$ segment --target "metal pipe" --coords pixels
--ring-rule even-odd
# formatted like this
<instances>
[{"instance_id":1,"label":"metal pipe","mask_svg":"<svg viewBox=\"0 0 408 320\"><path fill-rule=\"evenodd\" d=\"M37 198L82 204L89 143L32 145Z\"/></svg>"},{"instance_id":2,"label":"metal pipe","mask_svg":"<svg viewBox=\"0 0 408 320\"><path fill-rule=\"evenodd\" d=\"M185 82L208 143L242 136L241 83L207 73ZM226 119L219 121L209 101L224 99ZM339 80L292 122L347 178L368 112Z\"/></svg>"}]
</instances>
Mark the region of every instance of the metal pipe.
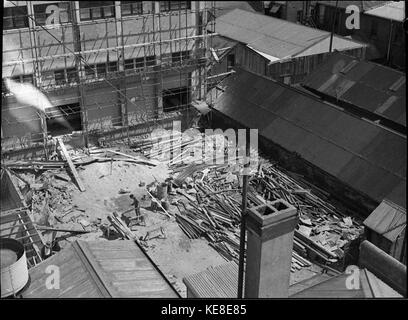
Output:
<instances>
[{"instance_id":1,"label":"metal pipe","mask_svg":"<svg viewBox=\"0 0 408 320\"><path fill-rule=\"evenodd\" d=\"M391 43L393 27L393 20L390 20L390 29L388 42L387 51L386 62L388 66L390 62L391 47Z\"/></svg>"},{"instance_id":2,"label":"metal pipe","mask_svg":"<svg viewBox=\"0 0 408 320\"><path fill-rule=\"evenodd\" d=\"M334 30L335 24L337 17L338 0L336 0L336 3L334 11L334 17L332 27L330 38L329 54L330 53L332 52L332 46L334 34Z\"/></svg>"},{"instance_id":3,"label":"metal pipe","mask_svg":"<svg viewBox=\"0 0 408 320\"><path fill-rule=\"evenodd\" d=\"M250 146L249 141L250 133L249 129L246 129L246 146L245 144L246 152L246 156L244 168L243 182L242 193L242 210L241 214L240 235L240 254L239 258L238 281L238 293L237 298L243 298L243 293L244 271L245 248L246 232L246 219L247 203L248 181L248 174L250 151Z\"/></svg>"}]
</instances>

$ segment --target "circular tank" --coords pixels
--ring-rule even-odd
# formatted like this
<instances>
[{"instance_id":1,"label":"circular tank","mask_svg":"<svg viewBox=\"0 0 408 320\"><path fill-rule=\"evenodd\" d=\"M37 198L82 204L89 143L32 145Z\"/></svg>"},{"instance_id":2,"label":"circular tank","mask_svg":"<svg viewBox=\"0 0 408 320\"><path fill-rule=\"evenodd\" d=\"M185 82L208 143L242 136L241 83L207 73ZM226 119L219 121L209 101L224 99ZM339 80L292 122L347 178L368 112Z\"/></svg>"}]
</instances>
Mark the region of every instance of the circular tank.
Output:
<instances>
[{"instance_id":1,"label":"circular tank","mask_svg":"<svg viewBox=\"0 0 408 320\"><path fill-rule=\"evenodd\" d=\"M25 287L29 279L26 256L24 248L22 244L16 240L7 238L0 238L0 252L1 274L1 280L0 284L1 288L1 298L8 297L16 294Z\"/></svg>"}]
</instances>

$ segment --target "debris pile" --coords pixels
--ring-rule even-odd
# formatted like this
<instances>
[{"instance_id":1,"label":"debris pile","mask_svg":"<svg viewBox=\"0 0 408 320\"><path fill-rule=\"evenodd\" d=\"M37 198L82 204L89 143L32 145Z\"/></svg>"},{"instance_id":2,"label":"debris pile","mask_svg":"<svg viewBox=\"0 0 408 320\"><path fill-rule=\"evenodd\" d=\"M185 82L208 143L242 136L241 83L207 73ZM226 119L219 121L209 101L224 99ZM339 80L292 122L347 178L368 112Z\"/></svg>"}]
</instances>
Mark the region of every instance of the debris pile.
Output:
<instances>
[{"instance_id":1,"label":"debris pile","mask_svg":"<svg viewBox=\"0 0 408 320\"><path fill-rule=\"evenodd\" d=\"M153 158L160 158L159 150L169 152L172 158L165 160L173 176L160 184L156 179L153 187L148 185L145 197L150 197L152 210L163 214L163 216L177 222L180 228L190 239L204 238L224 259L238 262L243 178L241 165L216 160L228 156L229 145L223 135L205 136L198 134L185 138L166 136L162 138L160 148L154 147L152 138L134 147L146 152L150 150L150 159L113 149L91 147L85 152L68 152L62 141L58 140L60 157L52 161L18 161L8 164L20 186L33 215L33 221L45 231L57 231L66 232L70 230L75 234L92 231L98 228L109 230L113 228L119 237L134 238L131 227L116 213L111 214L105 226L101 221L89 221L85 211L72 203L71 192L77 188L81 191L86 190L77 172L82 166L96 162L111 161L111 175L113 161L123 161L153 167L160 163ZM305 181L296 174L285 171L270 161L260 158L257 166L251 168L248 193L248 208L279 199L285 200L297 208L299 216L299 223L295 232L291 272L311 265L311 261L319 260L325 264L335 263L343 259L349 243L358 237L362 232L361 224L340 212L329 202L328 194ZM139 239L143 246L149 239L166 237L163 229L158 229L157 234L147 234L143 239ZM130 193L129 189L119 188L119 194ZM193 162L197 155L201 156L200 163ZM179 154L174 154L174 148L178 150ZM170 209L170 203L176 206ZM146 186L141 181L139 186Z\"/></svg>"},{"instance_id":2,"label":"debris pile","mask_svg":"<svg viewBox=\"0 0 408 320\"><path fill-rule=\"evenodd\" d=\"M295 232L294 247L291 270L294 271L312 265L309 260L318 260L326 264L335 263L342 259L348 243L357 238L362 232L362 227L359 222L355 221L341 213L326 200L327 194L304 181L300 182L282 169L266 160L262 159L257 171L251 174L248 193L248 207L260 205L278 199L284 199L298 209L299 223ZM178 161L173 160L169 163L174 176L173 185L178 193L182 198L172 202L177 206L179 212L174 215L182 231L191 239L202 237L206 238L211 246L221 254L225 259L239 261L239 228L241 213L242 173L238 165L219 164L209 165L202 163L185 163L182 159ZM193 140L189 143L183 144L182 154L186 154L197 142Z\"/></svg>"}]
</instances>

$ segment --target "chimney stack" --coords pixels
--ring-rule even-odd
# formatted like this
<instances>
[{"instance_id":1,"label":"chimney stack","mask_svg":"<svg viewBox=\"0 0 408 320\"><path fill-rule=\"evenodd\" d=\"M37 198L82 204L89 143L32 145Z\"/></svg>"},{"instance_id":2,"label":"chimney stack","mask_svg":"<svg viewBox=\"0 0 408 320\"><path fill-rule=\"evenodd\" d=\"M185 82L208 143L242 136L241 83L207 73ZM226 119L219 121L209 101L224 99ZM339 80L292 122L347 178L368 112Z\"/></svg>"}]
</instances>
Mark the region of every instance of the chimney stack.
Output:
<instances>
[{"instance_id":1,"label":"chimney stack","mask_svg":"<svg viewBox=\"0 0 408 320\"><path fill-rule=\"evenodd\" d=\"M245 298L287 298L289 294L289 286L293 244L294 230L298 222L297 209L282 199L275 201L249 209L246 217L247 239L247 250L245 280Z\"/></svg>"}]
</instances>

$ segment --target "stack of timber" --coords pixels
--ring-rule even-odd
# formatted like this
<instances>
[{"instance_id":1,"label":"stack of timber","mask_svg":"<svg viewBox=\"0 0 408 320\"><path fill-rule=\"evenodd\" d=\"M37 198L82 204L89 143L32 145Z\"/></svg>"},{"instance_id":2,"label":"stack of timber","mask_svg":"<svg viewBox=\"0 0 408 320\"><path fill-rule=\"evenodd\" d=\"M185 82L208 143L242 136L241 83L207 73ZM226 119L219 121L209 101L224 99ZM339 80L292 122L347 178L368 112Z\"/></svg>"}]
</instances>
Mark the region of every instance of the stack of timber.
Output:
<instances>
[{"instance_id":1,"label":"stack of timber","mask_svg":"<svg viewBox=\"0 0 408 320\"><path fill-rule=\"evenodd\" d=\"M324 199L327 195L319 191L315 193L313 186L304 182L298 182L282 169L262 158L257 171L250 178L248 194L248 208L278 199L284 199L296 207L299 215L299 222L295 232L291 272L311 265L310 260L315 260L327 266L344 258L344 250L349 242L359 237L363 230L360 222L356 221L340 212L332 205ZM206 238L211 246L216 250L227 260L238 261L239 253L239 228L241 216L242 189L239 184L242 180L239 168L235 165L222 164L218 165L212 165L188 163L179 163L171 166L174 176L173 183L181 197L177 206L180 211L175 216L178 223L183 232L191 239L202 237Z\"/></svg>"}]
</instances>

